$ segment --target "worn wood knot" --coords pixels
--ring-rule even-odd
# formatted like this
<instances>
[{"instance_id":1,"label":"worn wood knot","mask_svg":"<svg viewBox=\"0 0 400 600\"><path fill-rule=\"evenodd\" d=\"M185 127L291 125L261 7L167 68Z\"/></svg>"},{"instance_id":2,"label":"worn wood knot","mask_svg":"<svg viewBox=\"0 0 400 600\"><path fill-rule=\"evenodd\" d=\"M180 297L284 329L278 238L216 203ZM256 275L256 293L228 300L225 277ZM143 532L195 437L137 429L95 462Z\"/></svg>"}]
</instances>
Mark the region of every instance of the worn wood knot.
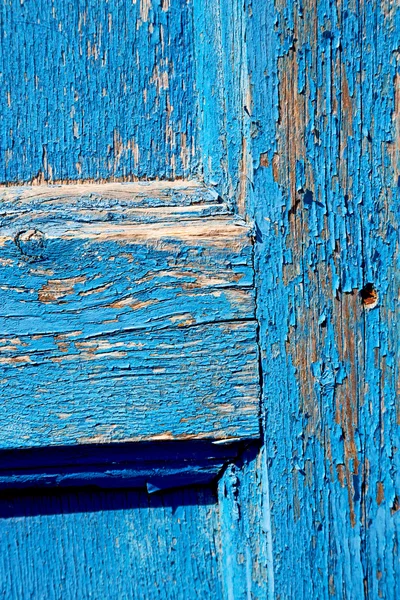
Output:
<instances>
[{"instance_id":1,"label":"worn wood knot","mask_svg":"<svg viewBox=\"0 0 400 600\"><path fill-rule=\"evenodd\" d=\"M29 229L18 233L15 238L15 242L17 246L24 258L34 261L43 259L45 255L46 239L44 234L40 231L36 229Z\"/></svg>"}]
</instances>

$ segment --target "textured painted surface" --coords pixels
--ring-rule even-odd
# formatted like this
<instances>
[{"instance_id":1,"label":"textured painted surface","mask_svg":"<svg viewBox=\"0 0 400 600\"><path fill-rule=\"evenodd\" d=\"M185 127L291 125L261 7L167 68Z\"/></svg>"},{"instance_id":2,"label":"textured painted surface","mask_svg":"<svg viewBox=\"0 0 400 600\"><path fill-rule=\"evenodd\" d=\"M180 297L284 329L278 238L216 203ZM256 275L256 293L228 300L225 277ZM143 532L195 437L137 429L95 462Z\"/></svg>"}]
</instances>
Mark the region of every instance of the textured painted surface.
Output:
<instances>
[{"instance_id":1,"label":"textured painted surface","mask_svg":"<svg viewBox=\"0 0 400 600\"><path fill-rule=\"evenodd\" d=\"M248 136L250 132L247 120L251 106L251 98L248 92L247 81L247 49L245 35L246 26L241 3L228 0L193 0L193 10L195 22L194 46L197 69L196 80L197 84L196 95L199 111L199 138L201 173L207 183L217 186L223 198L235 205L239 213L244 214L248 180L247 170L251 167L249 152Z\"/></svg>"},{"instance_id":2,"label":"textured painted surface","mask_svg":"<svg viewBox=\"0 0 400 600\"><path fill-rule=\"evenodd\" d=\"M264 536L265 554L259 554L268 572L265 592L272 598L384 598L392 600L400 596L399 530L400 518L398 370L398 278L399 82L400 11L394 2L263 2L255 0L245 2L240 28L245 27L247 60L242 95L251 94L251 102L242 110L243 128L253 167L247 170L247 212L255 219L257 231L258 312L262 353L266 467L263 487L269 498L270 511ZM251 506L257 495L247 487L241 506Z\"/></svg>"},{"instance_id":3,"label":"textured painted surface","mask_svg":"<svg viewBox=\"0 0 400 600\"><path fill-rule=\"evenodd\" d=\"M269 499L264 481L265 475L265 450L250 446L238 459L231 461L218 483L218 494L220 515L221 547L221 560L223 569L224 597L228 600L242 599L261 600L267 598L268 569L270 557L268 555L268 538L270 534L269 509Z\"/></svg>"},{"instance_id":4,"label":"textured painted surface","mask_svg":"<svg viewBox=\"0 0 400 600\"><path fill-rule=\"evenodd\" d=\"M0 182L39 180L101 179L117 177L172 177L188 175L196 170L196 111L194 97L193 25L191 4L183 0L164 2L116 0L112 2L53 0L30 1L4 0L0 10L0 102L2 118L0 133Z\"/></svg>"},{"instance_id":5,"label":"textured painted surface","mask_svg":"<svg viewBox=\"0 0 400 600\"><path fill-rule=\"evenodd\" d=\"M400 512L398 370L399 329L398 324L398 222L400 73L399 68L400 11L394 2L267 2L248 0L226 10L223 0L204 9L199 1L194 6L199 15L199 57L204 65L211 63L216 77L204 87L204 121L214 119L214 126L203 132L206 180L213 181L256 223L257 301L263 373L264 467L258 467L265 504L258 497L258 487L249 485L253 475L238 463L231 471L231 495L221 500L222 513L235 499L239 516L259 504L259 519L264 521L258 549L251 548L245 560L240 549L246 542L244 515L233 528L229 515L224 523L232 528L230 563L232 585L229 597L257 597L257 578L264 572L264 594L271 598L396 598L400 596L399 529ZM240 569L252 574L246 583ZM214 15L211 25L207 21L207 10ZM258 574L251 570L258 563Z\"/></svg>"},{"instance_id":6,"label":"textured painted surface","mask_svg":"<svg viewBox=\"0 0 400 600\"><path fill-rule=\"evenodd\" d=\"M265 443L258 457L247 454L227 467L218 488L222 591L206 590L203 597L289 599L293 598L393 600L399 597L399 523L400 519L398 369L398 225L395 217L398 203L400 107L399 68L400 11L395 2L357 1L248 0L240 2L193 0L193 53L196 62L198 137L196 151L205 181L217 185L220 193L256 222L257 305L263 372L263 415ZM184 598L198 597L191 587L185 586ZM195 553L203 556L205 547L199 537Z\"/></svg>"},{"instance_id":7,"label":"textured painted surface","mask_svg":"<svg viewBox=\"0 0 400 600\"><path fill-rule=\"evenodd\" d=\"M52 494L4 496L0 499L0 593L3 598L21 599L30 598L52 600L86 600L90 598L106 598L112 600L191 600L197 598L218 600L223 598L219 558L220 538L218 532L218 509L211 491L195 489L148 497L145 492L125 491L101 492L87 491Z\"/></svg>"},{"instance_id":8,"label":"textured painted surface","mask_svg":"<svg viewBox=\"0 0 400 600\"><path fill-rule=\"evenodd\" d=\"M154 439L228 438L250 438L259 436L258 353L257 349L253 277L253 249L248 226L238 218L232 217L208 190L194 184L165 185L114 184L103 188L87 186L64 187L3 188L0 235L0 290L2 346L0 353L0 398L1 448L9 448Z\"/></svg>"}]
</instances>

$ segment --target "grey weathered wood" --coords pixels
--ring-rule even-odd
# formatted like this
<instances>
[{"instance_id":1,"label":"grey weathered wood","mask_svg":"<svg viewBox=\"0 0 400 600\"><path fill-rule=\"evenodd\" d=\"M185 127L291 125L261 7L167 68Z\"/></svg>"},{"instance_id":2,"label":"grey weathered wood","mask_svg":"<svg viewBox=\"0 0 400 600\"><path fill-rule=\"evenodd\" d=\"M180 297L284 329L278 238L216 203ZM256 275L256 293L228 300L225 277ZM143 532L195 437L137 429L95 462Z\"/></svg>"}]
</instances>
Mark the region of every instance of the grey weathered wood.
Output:
<instances>
[{"instance_id":1,"label":"grey weathered wood","mask_svg":"<svg viewBox=\"0 0 400 600\"><path fill-rule=\"evenodd\" d=\"M253 438L259 435L258 412L258 361L253 280L253 248L247 223L233 216L215 193L194 182L167 183L52 186L1 189L0 194L0 377L1 381L0 402L1 448L140 440Z\"/></svg>"}]
</instances>

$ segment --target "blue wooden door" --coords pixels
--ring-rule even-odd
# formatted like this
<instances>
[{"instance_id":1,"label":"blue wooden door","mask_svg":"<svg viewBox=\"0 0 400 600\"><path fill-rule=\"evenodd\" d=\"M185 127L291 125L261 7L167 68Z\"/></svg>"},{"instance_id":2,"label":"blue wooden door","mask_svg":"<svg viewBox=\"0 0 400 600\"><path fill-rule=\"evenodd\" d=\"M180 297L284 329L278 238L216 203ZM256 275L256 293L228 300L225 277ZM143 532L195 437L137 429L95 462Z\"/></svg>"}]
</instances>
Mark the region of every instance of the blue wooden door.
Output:
<instances>
[{"instance_id":1,"label":"blue wooden door","mask_svg":"<svg viewBox=\"0 0 400 600\"><path fill-rule=\"evenodd\" d=\"M237 568L248 578L244 545L236 542L239 514L235 465L246 450L253 465L260 435L259 410L260 394L252 227L213 183L204 179L201 135L214 134L212 123L201 123L201 106L212 79L197 80L204 32L195 27L194 5L185 1L165 2L5 2L1 9L0 71L3 97L1 135L1 255L0 460L1 596L5 598L118 598L224 598L240 592L234 580ZM207 169L216 170L210 155Z\"/></svg>"},{"instance_id":2,"label":"blue wooden door","mask_svg":"<svg viewBox=\"0 0 400 600\"><path fill-rule=\"evenodd\" d=\"M393 599L400 597L399 529L398 286L398 224L400 100L399 48L400 12L394 2L318 2L237 0L76 0L4 0L1 8L0 241L0 593L3 598L120 599Z\"/></svg>"}]
</instances>

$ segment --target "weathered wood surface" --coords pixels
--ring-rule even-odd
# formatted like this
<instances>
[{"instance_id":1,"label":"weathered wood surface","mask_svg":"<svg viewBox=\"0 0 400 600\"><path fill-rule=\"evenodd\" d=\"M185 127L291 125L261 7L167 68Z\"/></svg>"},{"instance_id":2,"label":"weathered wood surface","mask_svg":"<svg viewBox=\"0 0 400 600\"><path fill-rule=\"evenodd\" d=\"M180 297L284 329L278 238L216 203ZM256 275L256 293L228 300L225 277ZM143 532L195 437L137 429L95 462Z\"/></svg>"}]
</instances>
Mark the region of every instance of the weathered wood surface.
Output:
<instances>
[{"instance_id":1,"label":"weathered wood surface","mask_svg":"<svg viewBox=\"0 0 400 600\"><path fill-rule=\"evenodd\" d=\"M0 596L8 599L85 600L89 598L113 600L190 600L195 598L221 600L226 597L223 591L223 573L220 557L221 540L218 525L218 507L214 494L208 489L189 489L157 496L135 491L71 491L59 493L4 495L0 498Z\"/></svg>"},{"instance_id":2,"label":"weathered wood surface","mask_svg":"<svg viewBox=\"0 0 400 600\"><path fill-rule=\"evenodd\" d=\"M399 10L395 2L261 1L193 0L193 24L182 28L183 43L178 51L175 38L171 38L174 57L187 53L187 101L194 77L197 97L183 108L178 103L160 105L160 120L178 118L187 109L175 137L162 126L154 132L143 123L143 146L137 168L124 132L123 147L111 140L107 127L101 129L99 151L107 146L109 161L84 140L93 140L94 128L74 139L74 148L82 148L86 153L64 153L63 136L54 135L54 111L49 114L50 128L33 133L48 140L37 148L18 140L13 146L10 113L6 115L2 146L12 158L3 157L6 181L80 177L179 174L180 151L190 139L179 132L189 122L194 131L188 170L201 170L205 179L256 221L257 314L260 324L265 444L258 459L242 459L227 469L219 485L219 516L208 526L221 528L222 587L205 589L203 597L291 599L393 599L399 597L399 530L400 506L398 413L398 311L396 273L398 266L398 222L395 217L399 172ZM161 12L172 10L172 3L137 2L145 17L137 30L150 32ZM124 112L124 95L117 91L109 124L113 130L118 108L126 131L141 113ZM10 512L10 529L40 536L48 523L14 519ZM174 597L201 597L184 575ZM96 534L86 539L102 538L110 528L106 514L96 519ZM106 123L99 96L92 96L90 105L96 121ZM26 560L15 554L16 565L29 565L40 542L26 548ZM194 553L203 559L209 547L197 531ZM163 135L168 152L152 152L151 137ZM104 550L104 544L84 547L93 565ZM108 560L96 569L120 584L120 572L109 571ZM11 110L22 117L22 132L28 112L13 101ZM73 571L66 571L70 581L76 582L82 560ZM115 54L106 69L122 68ZM42 582L54 581L54 571L45 571ZM60 111L60 123L67 122L68 106ZM169 590L160 582L160 595L168 598ZM201 577L217 577L213 569L201 573ZM2 43L2 65L9 59ZM63 525L66 517L61 513L56 523ZM126 561L120 560L120 570L125 573ZM26 569L31 580L38 571ZM1 556L9 560L9 545ZM14 10L25 12L27 2ZM17 56L22 43L9 54ZM133 543L124 546L129 557ZM151 597L151 583L143 597ZM169 92L160 86L161 99ZM96 500L86 497L90 509ZM12 15L8 4L4 14Z\"/></svg>"},{"instance_id":3,"label":"weathered wood surface","mask_svg":"<svg viewBox=\"0 0 400 600\"><path fill-rule=\"evenodd\" d=\"M221 559L224 576L224 596L227 600L254 599L266 599L268 591L268 575L269 559L266 549L266 541L269 535L269 499L264 481L265 473L265 448L249 447L238 459L233 458L227 466L218 482L218 493L220 517L219 525L222 542L221 549Z\"/></svg>"},{"instance_id":4,"label":"weathered wood surface","mask_svg":"<svg viewBox=\"0 0 400 600\"><path fill-rule=\"evenodd\" d=\"M178 184L176 189L163 183L146 186L138 184L116 184L91 190L91 186L37 187L25 189L5 188L0 192L0 341L0 401L1 448L11 448L119 441L207 438L253 438L259 435L258 357L253 274L253 249L248 225L230 214L213 193L195 183Z\"/></svg>"},{"instance_id":5,"label":"weathered wood surface","mask_svg":"<svg viewBox=\"0 0 400 600\"><path fill-rule=\"evenodd\" d=\"M181 0L172 2L132 1L99 2L95 0L21 2L17 0L5 0L0 8L0 75L2 123L0 129L0 182L10 182L116 178L186 176L198 169L196 134L197 129L192 3Z\"/></svg>"},{"instance_id":6,"label":"weathered wood surface","mask_svg":"<svg viewBox=\"0 0 400 600\"><path fill-rule=\"evenodd\" d=\"M400 10L397 2L264 1L222 2L203 7L217 16L207 37L221 40L217 63L223 97L236 107L223 117L223 101L219 105L219 127L226 127L227 144L214 145L213 165L226 164L230 156L234 159L229 173L239 204L244 201L241 186L246 181L246 211L256 222L257 301L263 374L263 415L265 434L265 467L259 471L268 508L258 547L249 545L244 561L249 578L246 584L244 574L236 585L255 597L283 600L294 598L393 600L400 597L399 529L400 525L399 424L399 305L398 298L399 268L398 245L400 77L399 60ZM238 465L235 494L239 513L258 503L264 520L257 489L249 485L253 475ZM246 546L246 535L239 526L233 534L231 564L241 561L240 544ZM257 580L263 567L267 573L265 590L256 593ZM204 65L213 54L203 45ZM221 189L227 186L225 173L218 175ZM231 83L232 74L239 72L235 85ZM231 116L239 115L232 127ZM231 575L240 578L238 568Z\"/></svg>"}]
</instances>

